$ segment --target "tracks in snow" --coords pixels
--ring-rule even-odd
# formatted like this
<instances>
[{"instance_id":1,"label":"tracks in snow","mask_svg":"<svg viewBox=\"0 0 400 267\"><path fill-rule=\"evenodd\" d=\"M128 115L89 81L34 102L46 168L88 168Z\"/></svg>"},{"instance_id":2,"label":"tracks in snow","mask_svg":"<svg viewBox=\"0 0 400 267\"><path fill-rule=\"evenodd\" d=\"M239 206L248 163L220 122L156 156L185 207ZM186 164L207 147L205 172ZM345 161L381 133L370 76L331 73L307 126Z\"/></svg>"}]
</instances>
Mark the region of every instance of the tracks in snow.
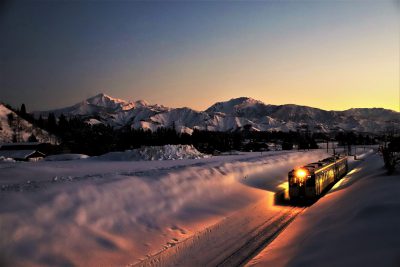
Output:
<instances>
[{"instance_id":1,"label":"tracks in snow","mask_svg":"<svg viewBox=\"0 0 400 267\"><path fill-rule=\"evenodd\" d=\"M245 264L255 256L277 237L305 208L294 208L275 218L271 221L267 221L260 229L259 231L255 231L255 235L250 238L246 243L217 265L218 267L229 266L242 266Z\"/></svg>"},{"instance_id":2,"label":"tracks in snow","mask_svg":"<svg viewBox=\"0 0 400 267\"><path fill-rule=\"evenodd\" d=\"M220 222L189 238L144 260L132 266L242 266L245 264L278 236L305 208L301 207L279 207L278 210L268 210L268 204L264 201L232 215L224 219Z\"/></svg>"}]
</instances>

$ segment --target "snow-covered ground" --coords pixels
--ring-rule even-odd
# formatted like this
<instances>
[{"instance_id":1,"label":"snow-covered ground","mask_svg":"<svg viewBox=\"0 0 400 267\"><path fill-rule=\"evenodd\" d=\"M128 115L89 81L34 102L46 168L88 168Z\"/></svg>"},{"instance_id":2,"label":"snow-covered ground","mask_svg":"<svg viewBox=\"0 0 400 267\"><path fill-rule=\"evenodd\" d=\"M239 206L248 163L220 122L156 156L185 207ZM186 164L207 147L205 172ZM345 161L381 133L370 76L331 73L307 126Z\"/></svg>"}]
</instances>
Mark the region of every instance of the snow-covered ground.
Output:
<instances>
[{"instance_id":1,"label":"snow-covered ground","mask_svg":"<svg viewBox=\"0 0 400 267\"><path fill-rule=\"evenodd\" d=\"M84 154L76 154L66 153L68 154L63 154L51 155L44 158L44 160L49 161L61 161L74 160L85 159L89 158L89 156Z\"/></svg>"},{"instance_id":2,"label":"snow-covered ground","mask_svg":"<svg viewBox=\"0 0 400 267\"><path fill-rule=\"evenodd\" d=\"M94 159L62 161L20 162L0 162L0 220L0 258L11 265L38 266L119 266L137 263L146 258L190 238L210 227L223 221L237 225L237 220L226 220L226 218L247 218L240 215L241 211L258 216L255 220L246 219L249 231L258 223L287 208L273 205L274 192L286 179L287 171L296 166L325 157L325 152L320 150L307 152L284 152L242 153L237 155L195 159L152 161L113 161L102 159ZM259 209L259 213L250 211L253 206ZM227 235L238 236L232 231L227 231Z\"/></svg>"},{"instance_id":3,"label":"snow-covered ground","mask_svg":"<svg viewBox=\"0 0 400 267\"><path fill-rule=\"evenodd\" d=\"M310 208L292 207L276 202L276 193L285 188L288 169L323 158L327 153L323 150L305 152L283 151L256 153L244 153L197 159L142 161L116 161L104 158L63 161L19 162L0 162L0 231L0 265L20 266L124 266L128 265L153 266L230 266L264 244L263 237L279 229L296 218L268 247L247 264L251 266L322 266L377 266L398 266L400 251L400 222L398 212L400 204L397 194L400 188L400 175L386 176L381 158L371 152L350 161L351 171L325 196Z\"/></svg>"},{"instance_id":4,"label":"snow-covered ground","mask_svg":"<svg viewBox=\"0 0 400 267\"><path fill-rule=\"evenodd\" d=\"M388 176L383 168L383 163L380 155L374 154L369 156L365 156L359 161L352 162L352 169L347 176L334 186L328 194L301 214L285 231L257 256L249 262L247 266L396 266L400 266L400 173Z\"/></svg>"}]
</instances>

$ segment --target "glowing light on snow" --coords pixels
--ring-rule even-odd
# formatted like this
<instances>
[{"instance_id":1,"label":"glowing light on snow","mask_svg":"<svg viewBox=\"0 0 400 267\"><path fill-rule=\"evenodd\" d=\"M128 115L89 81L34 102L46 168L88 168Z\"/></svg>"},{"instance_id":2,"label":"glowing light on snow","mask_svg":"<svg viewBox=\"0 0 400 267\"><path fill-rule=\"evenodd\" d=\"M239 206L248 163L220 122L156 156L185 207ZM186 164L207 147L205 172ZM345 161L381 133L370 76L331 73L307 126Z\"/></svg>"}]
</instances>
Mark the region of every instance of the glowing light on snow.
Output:
<instances>
[{"instance_id":1,"label":"glowing light on snow","mask_svg":"<svg viewBox=\"0 0 400 267\"><path fill-rule=\"evenodd\" d=\"M288 200L289 198L289 185L287 181L284 182L278 185L278 188L282 190L283 192L283 196L285 200Z\"/></svg>"},{"instance_id":2,"label":"glowing light on snow","mask_svg":"<svg viewBox=\"0 0 400 267\"><path fill-rule=\"evenodd\" d=\"M340 187L341 186L347 184L351 178L352 175L360 171L362 169L360 168L356 168L352 170L348 173L348 174L336 183L332 188L332 190L333 190Z\"/></svg>"}]
</instances>

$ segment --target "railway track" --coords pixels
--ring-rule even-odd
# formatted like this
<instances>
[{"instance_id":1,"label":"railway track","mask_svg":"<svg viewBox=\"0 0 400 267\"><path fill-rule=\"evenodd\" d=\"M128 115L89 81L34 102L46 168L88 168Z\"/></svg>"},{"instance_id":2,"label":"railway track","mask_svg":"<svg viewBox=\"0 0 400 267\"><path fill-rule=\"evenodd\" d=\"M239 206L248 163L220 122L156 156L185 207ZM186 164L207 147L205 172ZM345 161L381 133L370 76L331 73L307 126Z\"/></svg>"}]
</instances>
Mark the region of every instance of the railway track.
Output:
<instances>
[{"instance_id":1,"label":"railway track","mask_svg":"<svg viewBox=\"0 0 400 267\"><path fill-rule=\"evenodd\" d=\"M216 266L220 267L227 266L243 266L255 256L278 236L305 208L303 207L287 207L271 216L263 215L258 217L257 213L258 207L253 207L253 212L251 207L246 211L238 213L225 219L221 222L185 240L138 263L130 266Z\"/></svg>"},{"instance_id":2,"label":"railway track","mask_svg":"<svg viewBox=\"0 0 400 267\"><path fill-rule=\"evenodd\" d=\"M217 265L218 267L233 266L243 266L255 256L276 238L305 208L293 208L287 212L272 221L268 221L257 233L242 246L230 255Z\"/></svg>"}]
</instances>

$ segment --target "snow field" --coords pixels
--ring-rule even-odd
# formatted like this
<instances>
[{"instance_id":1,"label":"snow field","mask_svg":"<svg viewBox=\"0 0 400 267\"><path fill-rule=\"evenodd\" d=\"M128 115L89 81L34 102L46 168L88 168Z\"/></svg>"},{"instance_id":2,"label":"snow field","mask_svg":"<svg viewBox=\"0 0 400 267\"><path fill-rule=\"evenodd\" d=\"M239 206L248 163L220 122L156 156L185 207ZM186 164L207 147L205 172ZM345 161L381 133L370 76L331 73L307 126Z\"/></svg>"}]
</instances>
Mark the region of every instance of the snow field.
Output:
<instances>
[{"instance_id":1,"label":"snow field","mask_svg":"<svg viewBox=\"0 0 400 267\"><path fill-rule=\"evenodd\" d=\"M37 266L72 265L77 266L99 265L116 266L138 262L146 257L171 246L216 223L238 210L263 199L269 190L273 191L279 183L286 179L287 169L321 158L326 154L322 151L286 152L246 153L240 155L176 161L112 161L90 160L26 163L0 163L0 184L35 182L41 185L36 190L0 192L0 199L5 205L0 206L0 219L2 226L4 240L7 240L6 259L14 265ZM61 177L74 177L68 182L53 182L54 176Z\"/></svg>"}]
</instances>

